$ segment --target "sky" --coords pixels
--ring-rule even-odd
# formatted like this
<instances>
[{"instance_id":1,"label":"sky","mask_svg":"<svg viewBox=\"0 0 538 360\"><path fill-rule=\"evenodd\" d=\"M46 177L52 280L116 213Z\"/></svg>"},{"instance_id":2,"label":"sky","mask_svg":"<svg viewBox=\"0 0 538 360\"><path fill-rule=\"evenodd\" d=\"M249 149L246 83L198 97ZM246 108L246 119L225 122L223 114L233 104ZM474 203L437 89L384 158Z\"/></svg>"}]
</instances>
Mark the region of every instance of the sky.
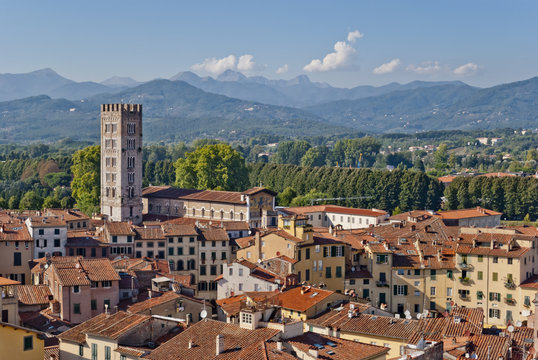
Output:
<instances>
[{"instance_id":1,"label":"sky","mask_svg":"<svg viewBox=\"0 0 538 360\"><path fill-rule=\"evenodd\" d=\"M271 79L289 79L299 75L308 75L312 81L325 82L336 87L352 87L360 85L381 85L392 82L460 80L472 85L484 87L530 78L538 75L538 1L455 0L449 1L319 1L315 0L227 1L69 1L4 1L0 3L0 73L22 73L50 67L63 76L76 81L101 81L113 76L128 76L140 81L170 77L182 71L192 71L203 76L215 76L228 69L239 71L249 76L261 75Z\"/></svg>"}]
</instances>

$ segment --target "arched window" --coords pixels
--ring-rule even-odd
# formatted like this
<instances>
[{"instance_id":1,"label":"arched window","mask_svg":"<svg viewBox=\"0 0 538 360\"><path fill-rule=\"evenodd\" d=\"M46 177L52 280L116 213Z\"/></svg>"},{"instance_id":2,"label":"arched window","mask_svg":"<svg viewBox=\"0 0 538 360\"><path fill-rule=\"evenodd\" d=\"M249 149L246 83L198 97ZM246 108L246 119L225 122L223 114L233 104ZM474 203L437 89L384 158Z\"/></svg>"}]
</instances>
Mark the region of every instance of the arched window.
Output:
<instances>
[{"instance_id":1,"label":"arched window","mask_svg":"<svg viewBox=\"0 0 538 360\"><path fill-rule=\"evenodd\" d=\"M192 270L195 269L195 262L192 258L191 260L188 260L188 270Z\"/></svg>"},{"instance_id":2,"label":"arched window","mask_svg":"<svg viewBox=\"0 0 538 360\"><path fill-rule=\"evenodd\" d=\"M243 214L244 213L240 212L240 221L243 221Z\"/></svg>"},{"instance_id":3,"label":"arched window","mask_svg":"<svg viewBox=\"0 0 538 360\"><path fill-rule=\"evenodd\" d=\"M184 270L184 264L183 260L178 260L177 263L177 270L179 271Z\"/></svg>"},{"instance_id":4,"label":"arched window","mask_svg":"<svg viewBox=\"0 0 538 360\"><path fill-rule=\"evenodd\" d=\"M205 210L203 207L201 211L201 216L204 217L205 217Z\"/></svg>"},{"instance_id":5,"label":"arched window","mask_svg":"<svg viewBox=\"0 0 538 360\"><path fill-rule=\"evenodd\" d=\"M224 212L222 209L220 212L220 219L223 220L224 218Z\"/></svg>"},{"instance_id":6,"label":"arched window","mask_svg":"<svg viewBox=\"0 0 538 360\"><path fill-rule=\"evenodd\" d=\"M115 187L112 187L112 197L114 198L116 194L116 190Z\"/></svg>"},{"instance_id":7,"label":"arched window","mask_svg":"<svg viewBox=\"0 0 538 360\"><path fill-rule=\"evenodd\" d=\"M210 218L214 218L214 211L212 208L210 211Z\"/></svg>"},{"instance_id":8,"label":"arched window","mask_svg":"<svg viewBox=\"0 0 538 360\"><path fill-rule=\"evenodd\" d=\"M234 220L234 213L232 209L230 212L230 220Z\"/></svg>"},{"instance_id":9,"label":"arched window","mask_svg":"<svg viewBox=\"0 0 538 360\"><path fill-rule=\"evenodd\" d=\"M174 266L175 264L173 260L170 260L169 263L170 271L174 271Z\"/></svg>"},{"instance_id":10,"label":"arched window","mask_svg":"<svg viewBox=\"0 0 538 360\"><path fill-rule=\"evenodd\" d=\"M192 216L195 216L196 215L196 211L194 207L192 209Z\"/></svg>"}]
</instances>

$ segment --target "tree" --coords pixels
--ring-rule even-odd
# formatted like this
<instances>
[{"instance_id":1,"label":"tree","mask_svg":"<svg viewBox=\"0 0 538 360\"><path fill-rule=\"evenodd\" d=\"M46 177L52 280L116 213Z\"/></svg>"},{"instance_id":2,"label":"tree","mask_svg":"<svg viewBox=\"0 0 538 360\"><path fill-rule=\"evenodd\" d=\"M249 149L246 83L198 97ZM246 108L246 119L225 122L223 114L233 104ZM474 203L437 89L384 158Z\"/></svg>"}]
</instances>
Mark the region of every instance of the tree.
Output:
<instances>
[{"instance_id":1,"label":"tree","mask_svg":"<svg viewBox=\"0 0 538 360\"><path fill-rule=\"evenodd\" d=\"M296 141L285 141L280 143L274 156L273 157L273 161L277 163L284 164L290 164L299 165L302 158L305 154L311 147L309 143L304 140L298 140Z\"/></svg>"},{"instance_id":2,"label":"tree","mask_svg":"<svg viewBox=\"0 0 538 360\"><path fill-rule=\"evenodd\" d=\"M86 214L90 214L94 212L98 212L100 195L100 146L96 145L78 151L72 156L73 164L71 168L73 179L71 183L72 195L76 202L78 208Z\"/></svg>"},{"instance_id":3,"label":"tree","mask_svg":"<svg viewBox=\"0 0 538 360\"><path fill-rule=\"evenodd\" d=\"M287 187L286 189L277 195L277 199L278 205L283 206L289 206L289 205L293 199L297 196L297 192L292 188L291 187Z\"/></svg>"},{"instance_id":4,"label":"tree","mask_svg":"<svg viewBox=\"0 0 538 360\"><path fill-rule=\"evenodd\" d=\"M212 144L201 147L192 152L186 154L186 158L180 158L174 164L176 171L176 186L184 188L209 189L236 191L244 190L248 185L248 173L244 159L239 152L233 149L227 144L222 143L218 144Z\"/></svg>"},{"instance_id":5,"label":"tree","mask_svg":"<svg viewBox=\"0 0 538 360\"><path fill-rule=\"evenodd\" d=\"M24 209L33 210L41 209L43 201L43 199L34 191L27 191L23 196L21 200L19 205L20 209Z\"/></svg>"},{"instance_id":6,"label":"tree","mask_svg":"<svg viewBox=\"0 0 538 360\"><path fill-rule=\"evenodd\" d=\"M447 145L445 144L441 144L438 148L434 154L434 167L439 170L448 168L447 167L447 162L448 158Z\"/></svg>"},{"instance_id":7,"label":"tree","mask_svg":"<svg viewBox=\"0 0 538 360\"><path fill-rule=\"evenodd\" d=\"M304 155L301 159L301 166L322 166L326 164L326 159L329 152L327 146L321 146L319 147L310 148Z\"/></svg>"},{"instance_id":8,"label":"tree","mask_svg":"<svg viewBox=\"0 0 538 360\"><path fill-rule=\"evenodd\" d=\"M17 196L13 195L9 198L8 203L8 208L11 209L18 209L19 207L19 199Z\"/></svg>"}]
</instances>

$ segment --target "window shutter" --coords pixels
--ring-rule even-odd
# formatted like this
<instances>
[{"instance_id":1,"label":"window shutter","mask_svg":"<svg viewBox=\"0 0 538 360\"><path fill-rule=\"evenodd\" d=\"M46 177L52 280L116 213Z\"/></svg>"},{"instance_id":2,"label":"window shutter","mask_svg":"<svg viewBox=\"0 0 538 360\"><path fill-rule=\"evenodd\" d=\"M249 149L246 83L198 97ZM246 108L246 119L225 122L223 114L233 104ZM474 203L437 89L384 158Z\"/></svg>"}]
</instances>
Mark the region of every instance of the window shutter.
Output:
<instances>
[{"instance_id":1,"label":"window shutter","mask_svg":"<svg viewBox=\"0 0 538 360\"><path fill-rule=\"evenodd\" d=\"M407 296L408 292L408 286L406 285L404 285L404 295Z\"/></svg>"},{"instance_id":2,"label":"window shutter","mask_svg":"<svg viewBox=\"0 0 538 360\"><path fill-rule=\"evenodd\" d=\"M336 251L336 246L331 246L331 257L336 257L336 255L337 249Z\"/></svg>"},{"instance_id":3,"label":"window shutter","mask_svg":"<svg viewBox=\"0 0 538 360\"><path fill-rule=\"evenodd\" d=\"M493 294L491 291L489 294L489 300L492 301L493 301Z\"/></svg>"},{"instance_id":4,"label":"window shutter","mask_svg":"<svg viewBox=\"0 0 538 360\"><path fill-rule=\"evenodd\" d=\"M394 294L395 295L397 295L397 285L395 285L393 286Z\"/></svg>"},{"instance_id":5,"label":"window shutter","mask_svg":"<svg viewBox=\"0 0 538 360\"><path fill-rule=\"evenodd\" d=\"M327 257L328 251L328 247L323 247L323 257Z\"/></svg>"}]
</instances>

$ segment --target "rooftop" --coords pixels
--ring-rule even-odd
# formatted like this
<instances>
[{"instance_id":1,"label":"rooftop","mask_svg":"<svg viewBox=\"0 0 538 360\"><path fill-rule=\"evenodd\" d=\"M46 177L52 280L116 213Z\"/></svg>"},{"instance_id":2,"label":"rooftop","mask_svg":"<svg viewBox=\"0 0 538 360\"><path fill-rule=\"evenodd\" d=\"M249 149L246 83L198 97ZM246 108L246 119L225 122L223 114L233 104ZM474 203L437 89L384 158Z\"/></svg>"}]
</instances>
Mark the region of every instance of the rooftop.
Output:
<instances>
[{"instance_id":1,"label":"rooftop","mask_svg":"<svg viewBox=\"0 0 538 360\"><path fill-rule=\"evenodd\" d=\"M335 293L329 290L310 287L299 286L278 294L278 301L282 308L303 312L306 311L317 304L333 294Z\"/></svg>"}]
</instances>

